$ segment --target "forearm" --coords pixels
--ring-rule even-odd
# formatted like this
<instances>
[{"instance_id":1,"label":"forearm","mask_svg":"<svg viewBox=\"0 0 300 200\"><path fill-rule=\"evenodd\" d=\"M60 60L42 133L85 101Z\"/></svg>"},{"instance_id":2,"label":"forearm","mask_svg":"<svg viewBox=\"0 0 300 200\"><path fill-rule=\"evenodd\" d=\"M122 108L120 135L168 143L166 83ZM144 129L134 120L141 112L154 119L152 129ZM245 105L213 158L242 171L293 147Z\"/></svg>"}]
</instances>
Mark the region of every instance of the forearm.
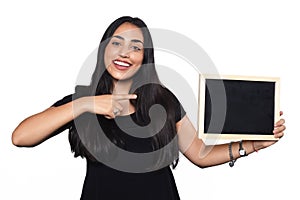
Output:
<instances>
[{"instance_id":1,"label":"forearm","mask_svg":"<svg viewBox=\"0 0 300 200\"><path fill-rule=\"evenodd\" d=\"M208 167L218 165L229 162L230 161L229 148L229 144L221 144L219 145L215 145L209 146L211 145L205 146L206 147L200 149L198 154L199 158L198 164L202 167ZM251 141L243 141L243 147L246 151L247 155L248 155L252 153L257 149L254 149L253 142ZM233 142L232 145L232 151L233 159L235 160L241 157L239 153L239 142Z\"/></svg>"},{"instance_id":2,"label":"forearm","mask_svg":"<svg viewBox=\"0 0 300 200\"><path fill-rule=\"evenodd\" d=\"M176 127L179 140L179 147L181 152L192 162L196 165L202 168L207 167L218 165L225 163L230 161L229 144L211 145L206 145L203 140L199 138L196 130L186 115L183 119L176 123ZM246 152L247 154L251 154L253 152L267 147L275 143L278 140L275 138L281 138L285 129L284 125L285 121L282 119L275 124L275 129L273 130L274 136L274 140L270 141L243 141L242 147ZM233 160L240 158L239 151L239 142L234 142L231 149L232 151Z\"/></svg>"},{"instance_id":3,"label":"forearm","mask_svg":"<svg viewBox=\"0 0 300 200\"><path fill-rule=\"evenodd\" d=\"M27 118L20 123L14 131L12 135L12 141L14 145L19 146L33 146L39 143L47 138L51 136L52 133L78 116L84 112L85 112L84 105L83 107L82 99L77 99L61 106L55 107L51 107L42 112L38 113ZM74 105L77 105L76 110L74 109Z\"/></svg>"}]
</instances>

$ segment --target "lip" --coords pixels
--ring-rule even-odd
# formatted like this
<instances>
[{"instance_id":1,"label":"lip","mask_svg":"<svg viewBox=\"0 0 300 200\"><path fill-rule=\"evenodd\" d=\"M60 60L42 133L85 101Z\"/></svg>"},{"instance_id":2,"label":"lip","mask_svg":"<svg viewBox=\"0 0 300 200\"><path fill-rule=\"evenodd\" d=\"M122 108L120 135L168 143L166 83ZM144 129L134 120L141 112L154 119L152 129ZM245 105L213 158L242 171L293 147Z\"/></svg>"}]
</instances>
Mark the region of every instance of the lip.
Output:
<instances>
[{"instance_id":1,"label":"lip","mask_svg":"<svg viewBox=\"0 0 300 200\"><path fill-rule=\"evenodd\" d=\"M113 60L112 62L116 69L117 68L119 70L123 70L121 71L129 69L132 65L130 62L124 60L118 59Z\"/></svg>"}]
</instances>

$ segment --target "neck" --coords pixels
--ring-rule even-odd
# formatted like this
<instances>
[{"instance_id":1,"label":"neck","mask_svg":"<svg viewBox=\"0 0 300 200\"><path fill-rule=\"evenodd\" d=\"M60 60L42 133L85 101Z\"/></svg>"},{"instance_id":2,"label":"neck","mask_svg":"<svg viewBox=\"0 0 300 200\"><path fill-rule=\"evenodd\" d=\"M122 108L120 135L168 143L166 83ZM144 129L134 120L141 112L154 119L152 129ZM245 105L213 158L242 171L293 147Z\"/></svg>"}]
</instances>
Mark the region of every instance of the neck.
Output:
<instances>
[{"instance_id":1,"label":"neck","mask_svg":"<svg viewBox=\"0 0 300 200\"><path fill-rule=\"evenodd\" d=\"M132 79L128 79L130 80L114 80L113 85L114 83L113 92L111 93L116 94L129 94L130 89L132 84ZM136 111L135 110L135 109L133 105L132 106L129 100L119 100L118 103L122 106L123 110L121 111L120 115L128 115Z\"/></svg>"},{"instance_id":2,"label":"neck","mask_svg":"<svg viewBox=\"0 0 300 200\"><path fill-rule=\"evenodd\" d=\"M128 94L130 90L132 83L132 79L127 79L129 80L114 80L113 83L113 94Z\"/></svg>"}]
</instances>

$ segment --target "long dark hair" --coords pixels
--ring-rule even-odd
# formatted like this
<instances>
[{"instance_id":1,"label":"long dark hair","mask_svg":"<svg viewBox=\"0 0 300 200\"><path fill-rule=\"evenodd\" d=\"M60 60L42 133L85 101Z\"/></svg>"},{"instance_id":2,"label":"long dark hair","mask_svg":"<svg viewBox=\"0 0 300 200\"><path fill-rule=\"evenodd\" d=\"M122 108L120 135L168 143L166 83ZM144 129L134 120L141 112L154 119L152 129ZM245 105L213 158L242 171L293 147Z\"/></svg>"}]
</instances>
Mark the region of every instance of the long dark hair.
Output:
<instances>
[{"instance_id":1,"label":"long dark hair","mask_svg":"<svg viewBox=\"0 0 300 200\"><path fill-rule=\"evenodd\" d=\"M142 65L138 72L133 77L133 83L131 87L130 93L135 93L139 97L135 100L131 100L131 103L135 106L136 123L145 125L151 121L160 120L158 119L150 119L149 115L149 111L152 106L156 104L159 104L163 106L167 112L167 117L166 122L161 130L151 138L152 144L152 150L155 151L160 149L171 142L174 138L176 140L175 144L162 153L156 163L156 168L160 168L160 163L164 163L168 162L175 168L178 162L178 153L179 155L178 144L176 135L175 116L175 112L174 107L170 106L170 102L166 101L172 97L166 96L166 88L164 88L159 80L155 67L153 43L150 32L146 25L141 19L127 16L119 18L109 25L102 38L98 50L97 61L95 69L91 79L90 85L85 87L80 86L76 86L74 98L78 98L84 96L91 96L107 94L111 94L113 87L113 79L106 69L104 62L104 55L105 49L116 29L125 22L130 23L140 28L144 37L144 55ZM95 126L91 124L92 114L85 113L79 117L76 127L74 126L70 128L69 134L69 138L71 149L75 154L75 157L79 156L87 158L91 160L96 160L94 155L100 152L102 155L106 153L114 154L110 150L109 144L104 144L100 142L104 139L96 133ZM110 130L112 132L106 135L114 144L122 147L123 142L119 135ZM99 123L103 122L106 127L105 119L98 116ZM94 133L92 141L91 138Z\"/></svg>"}]
</instances>

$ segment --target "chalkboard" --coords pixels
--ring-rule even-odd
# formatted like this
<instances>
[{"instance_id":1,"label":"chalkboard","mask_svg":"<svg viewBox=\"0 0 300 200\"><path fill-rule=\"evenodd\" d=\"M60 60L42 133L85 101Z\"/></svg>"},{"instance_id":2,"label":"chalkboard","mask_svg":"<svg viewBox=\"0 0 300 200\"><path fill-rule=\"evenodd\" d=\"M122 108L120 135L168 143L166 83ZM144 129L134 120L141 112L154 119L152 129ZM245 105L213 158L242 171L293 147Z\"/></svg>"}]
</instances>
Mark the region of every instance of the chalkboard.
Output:
<instances>
[{"instance_id":1,"label":"chalkboard","mask_svg":"<svg viewBox=\"0 0 300 200\"><path fill-rule=\"evenodd\" d=\"M200 75L199 96L199 133L202 138L215 138L235 140L275 140L273 134L274 124L279 118L279 83L280 79L276 77L261 77L213 75Z\"/></svg>"}]
</instances>

